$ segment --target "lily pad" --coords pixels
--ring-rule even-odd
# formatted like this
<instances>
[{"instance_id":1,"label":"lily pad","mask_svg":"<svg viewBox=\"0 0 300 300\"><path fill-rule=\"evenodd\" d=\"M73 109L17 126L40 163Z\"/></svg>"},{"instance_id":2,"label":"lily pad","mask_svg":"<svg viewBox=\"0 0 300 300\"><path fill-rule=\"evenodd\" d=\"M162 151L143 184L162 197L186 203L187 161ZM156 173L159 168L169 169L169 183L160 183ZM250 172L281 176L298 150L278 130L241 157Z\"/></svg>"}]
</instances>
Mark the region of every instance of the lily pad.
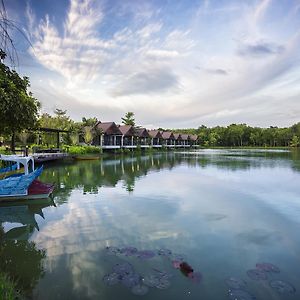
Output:
<instances>
[{"instance_id":1,"label":"lily pad","mask_svg":"<svg viewBox=\"0 0 300 300\"><path fill-rule=\"evenodd\" d=\"M284 294L294 294L296 291L295 287L289 283L281 280L273 280L268 284L279 293Z\"/></svg>"},{"instance_id":2,"label":"lily pad","mask_svg":"<svg viewBox=\"0 0 300 300\"><path fill-rule=\"evenodd\" d=\"M116 247L112 246L108 246L110 247L106 247L106 251L108 255L118 255L116 254L120 253L120 249Z\"/></svg>"},{"instance_id":3,"label":"lily pad","mask_svg":"<svg viewBox=\"0 0 300 300\"><path fill-rule=\"evenodd\" d=\"M167 279L160 279L159 283L160 284L156 285L156 288L161 289L165 289L169 288L171 284L169 280Z\"/></svg>"},{"instance_id":4,"label":"lily pad","mask_svg":"<svg viewBox=\"0 0 300 300\"><path fill-rule=\"evenodd\" d=\"M226 285L231 289L245 289L247 284L246 283L243 279L241 279L233 277L230 277L225 280Z\"/></svg>"},{"instance_id":5,"label":"lily pad","mask_svg":"<svg viewBox=\"0 0 300 300\"><path fill-rule=\"evenodd\" d=\"M155 252L154 252L150 250L141 250L143 251L138 251L137 253L137 257L141 259L149 259L154 257L155 256Z\"/></svg>"},{"instance_id":6,"label":"lily pad","mask_svg":"<svg viewBox=\"0 0 300 300\"><path fill-rule=\"evenodd\" d=\"M131 290L133 294L142 296L143 295L147 294L149 290L147 286L139 284L140 285L137 285L133 286Z\"/></svg>"},{"instance_id":7,"label":"lily pad","mask_svg":"<svg viewBox=\"0 0 300 300\"><path fill-rule=\"evenodd\" d=\"M172 255L172 251L168 249L164 248L162 248L158 250L158 255L162 256L169 257Z\"/></svg>"},{"instance_id":8,"label":"lily pad","mask_svg":"<svg viewBox=\"0 0 300 300\"><path fill-rule=\"evenodd\" d=\"M115 285L116 284L120 282L120 275L116 273L109 273L111 274L107 274L102 278L104 279L102 279L105 284L109 286Z\"/></svg>"},{"instance_id":9,"label":"lily pad","mask_svg":"<svg viewBox=\"0 0 300 300\"><path fill-rule=\"evenodd\" d=\"M240 289L233 289L228 291L229 297L231 300L255 300L256 298L255 296L244 290Z\"/></svg>"},{"instance_id":10,"label":"lily pad","mask_svg":"<svg viewBox=\"0 0 300 300\"><path fill-rule=\"evenodd\" d=\"M120 253L126 256L135 256L133 255L137 254L138 250L137 248L130 246L126 247L125 247L120 250Z\"/></svg>"},{"instance_id":11,"label":"lily pad","mask_svg":"<svg viewBox=\"0 0 300 300\"><path fill-rule=\"evenodd\" d=\"M267 275L264 271L257 269L252 269L247 271L247 275L253 280L267 280Z\"/></svg>"},{"instance_id":12,"label":"lily pad","mask_svg":"<svg viewBox=\"0 0 300 300\"><path fill-rule=\"evenodd\" d=\"M280 271L280 269L276 266L270 263L257 263L256 266L256 268L265 272L279 273Z\"/></svg>"},{"instance_id":13,"label":"lily pad","mask_svg":"<svg viewBox=\"0 0 300 300\"><path fill-rule=\"evenodd\" d=\"M122 263L117 263L113 268L114 272L122 276L129 275L127 274L132 274L134 271L133 267L130 263L126 262Z\"/></svg>"},{"instance_id":14,"label":"lily pad","mask_svg":"<svg viewBox=\"0 0 300 300\"><path fill-rule=\"evenodd\" d=\"M123 285L129 288L131 288L139 284L140 284L141 280L141 276L139 274L135 273L133 273L123 276L121 281Z\"/></svg>"},{"instance_id":15,"label":"lily pad","mask_svg":"<svg viewBox=\"0 0 300 300\"><path fill-rule=\"evenodd\" d=\"M152 288L157 286L158 284L159 286L160 281L160 277L156 275L152 274L145 276L142 280L143 284L145 284L147 286Z\"/></svg>"}]
</instances>

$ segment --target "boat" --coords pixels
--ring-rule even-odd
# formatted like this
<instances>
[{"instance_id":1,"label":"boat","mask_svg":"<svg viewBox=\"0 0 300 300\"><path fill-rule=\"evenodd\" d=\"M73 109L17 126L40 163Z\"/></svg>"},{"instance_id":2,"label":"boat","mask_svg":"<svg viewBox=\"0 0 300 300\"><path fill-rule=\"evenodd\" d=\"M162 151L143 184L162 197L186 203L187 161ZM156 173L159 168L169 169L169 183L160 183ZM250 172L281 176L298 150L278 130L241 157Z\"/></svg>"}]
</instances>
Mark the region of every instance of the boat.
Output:
<instances>
[{"instance_id":1,"label":"boat","mask_svg":"<svg viewBox=\"0 0 300 300\"><path fill-rule=\"evenodd\" d=\"M43 166L36 169L34 167L34 160L32 156L25 156L23 157L15 155L1 155L0 160L14 162L17 164L17 171L22 165L24 169L24 173L19 173L17 172L9 175L0 180L0 201L7 201L23 199L38 199L45 198L49 197L52 193L54 189L54 185L45 183L43 183L37 179L41 174L43 170Z\"/></svg>"}]
</instances>

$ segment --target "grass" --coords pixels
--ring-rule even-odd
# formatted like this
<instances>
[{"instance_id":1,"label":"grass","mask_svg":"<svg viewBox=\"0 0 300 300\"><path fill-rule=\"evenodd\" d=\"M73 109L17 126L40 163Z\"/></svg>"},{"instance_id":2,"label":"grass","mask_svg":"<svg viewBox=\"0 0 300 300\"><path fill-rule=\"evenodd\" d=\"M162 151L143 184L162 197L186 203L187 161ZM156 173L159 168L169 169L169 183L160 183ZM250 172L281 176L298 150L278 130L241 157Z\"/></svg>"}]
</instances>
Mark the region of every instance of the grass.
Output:
<instances>
[{"instance_id":1,"label":"grass","mask_svg":"<svg viewBox=\"0 0 300 300\"><path fill-rule=\"evenodd\" d=\"M18 299L18 294L16 291L16 284L12 281L9 278L6 274L2 273L0 273L0 299L7 300L13 300Z\"/></svg>"}]
</instances>

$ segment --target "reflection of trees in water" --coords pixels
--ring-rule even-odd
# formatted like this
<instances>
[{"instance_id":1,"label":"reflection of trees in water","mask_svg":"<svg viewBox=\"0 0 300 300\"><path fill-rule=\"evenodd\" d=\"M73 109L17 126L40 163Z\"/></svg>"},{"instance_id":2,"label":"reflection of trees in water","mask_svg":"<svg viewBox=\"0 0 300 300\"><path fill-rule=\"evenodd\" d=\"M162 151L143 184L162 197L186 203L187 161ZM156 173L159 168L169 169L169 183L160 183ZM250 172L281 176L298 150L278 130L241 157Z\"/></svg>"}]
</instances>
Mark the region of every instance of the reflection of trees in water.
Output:
<instances>
[{"instance_id":1,"label":"reflection of trees in water","mask_svg":"<svg viewBox=\"0 0 300 300\"><path fill-rule=\"evenodd\" d=\"M39 229L38 225L35 219L35 215L37 214L42 217L44 217L42 209L54 204L51 199L46 199L41 202L35 203L28 201L9 203L0 203L0 271L13 281L16 285L16 288L20 290L22 296L31 296L35 286L44 273L43 264L43 260L46 256L46 251L39 249L37 249L35 243L27 241L35 229ZM10 223L16 225L6 232L3 223Z\"/></svg>"},{"instance_id":2,"label":"reflection of trees in water","mask_svg":"<svg viewBox=\"0 0 300 300\"><path fill-rule=\"evenodd\" d=\"M30 296L35 286L44 273L43 265L42 261L47 256L44 250L37 249L35 243L33 242L13 240L1 240L0 245L0 271L6 274L15 282L17 287L21 292L22 295Z\"/></svg>"},{"instance_id":3,"label":"reflection of trees in water","mask_svg":"<svg viewBox=\"0 0 300 300\"><path fill-rule=\"evenodd\" d=\"M199 167L204 168L211 166L232 171L239 170L246 170L250 168L259 168L263 166L272 167L279 163L294 165L299 171L299 152L292 154L289 152L276 152L233 151L229 152L224 152L217 155L207 155L187 153L165 153L141 156L123 157L119 156L102 159L98 161L84 161L50 165L44 172L42 179L47 182L56 182L55 194L57 203L65 203L67 200L72 190L77 189L83 190L84 193L98 193L99 188L107 186L114 187L120 180L125 189L129 192L133 191L138 178L146 175L150 172L157 171L164 169L171 169L183 163L191 167Z\"/></svg>"}]
</instances>

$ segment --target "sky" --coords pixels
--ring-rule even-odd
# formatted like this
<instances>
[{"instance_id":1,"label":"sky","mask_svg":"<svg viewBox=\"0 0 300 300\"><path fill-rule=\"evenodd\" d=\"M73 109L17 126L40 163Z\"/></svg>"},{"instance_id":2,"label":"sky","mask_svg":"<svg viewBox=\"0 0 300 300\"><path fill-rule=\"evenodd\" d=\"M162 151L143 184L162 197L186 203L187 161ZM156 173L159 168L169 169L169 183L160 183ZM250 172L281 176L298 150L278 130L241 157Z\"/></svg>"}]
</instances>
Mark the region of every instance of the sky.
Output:
<instances>
[{"instance_id":1,"label":"sky","mask_svg":"<svg viewBox=\"0 0 300 300\"><path fill-rule=\"evenodd\" d=\"M107 0L10 0L5 2L9 18L15 20L26 34L32 45L16 32L12 33L19 55L19 73L30 77L32 94L42 103L42 111L52 113L55 108L64 109L75 121L84 117L96 117L101 121L114 121L118 123L127 111L134 111L138 124L151 128L194 128L203 124L207 126L226 125L233 123L246 123L252 126L289 126L300 121L300 0Z\"/></svg>"}]
</instances>

